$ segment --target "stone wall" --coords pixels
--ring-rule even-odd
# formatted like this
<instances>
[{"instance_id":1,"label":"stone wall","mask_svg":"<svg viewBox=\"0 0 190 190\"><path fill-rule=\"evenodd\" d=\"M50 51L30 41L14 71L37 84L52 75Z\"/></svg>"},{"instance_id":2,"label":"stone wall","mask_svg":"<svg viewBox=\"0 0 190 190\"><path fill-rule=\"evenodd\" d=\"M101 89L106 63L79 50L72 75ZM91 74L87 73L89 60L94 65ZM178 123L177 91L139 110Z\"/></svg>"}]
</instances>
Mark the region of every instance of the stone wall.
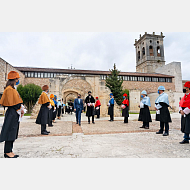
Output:
<instances>
[{"instance_id":1,"label":"stone wall","mask_svg":"<svg viewBox=\"0 0 190 190\"><path fill-rule=\"evenodd\" d=\"M175 91L175 85L172 81L172 83L162 82L145 82L137 81L139 82L135 81L124 81L123 84L123 89L134 90L139 90L141 91L146 90L148 94L149 93L152 93L157 92L159 86L164 86L168 91L170 90Z\"/></svg>"},{"instance_id":2,"label":"stone wall","mask_svg":"<svg viewBox=\"0 0 190 190\"><path fill-rule=\"evenodd\" d=\"M25 78L24 74L19 71L16 69L11 65L1 58L0 59L0 69L1 67L0 76L0 93L3 93L4 92L4 88L8 80L7 77L8 77L8 73L11 71L15 71L19 73L20 77L20 84L23 84L24 86L24 82Z\"/></svg>"},{"instance_id":3,"label":"stone wall","mask_svg":"<svg viewBox=\"0 0 190 190\"><path fill-rule=\"evenodd\" d=\"M45 85L48 85L49 87L50 83L49 78L25 78L24 83L24 85L30 84L34 84L40 86L41 87Z\"/></svg>"},{"instance_id":4,"label":"stone wall","mask_svg":"<svg viewBox=\"0 0 190 190\"><path fill-rule=\"evenodd\" d=\"M175 76L175 78L173 80L175 86L175 90L172 90L178 92L182 92L183 87L182 84L182 78L181 63L179 62L173 62L171 63L170 63L161 67L157 68L156 71L157 73L161 73L163 74Z\"/></svg>"}]
</instances>

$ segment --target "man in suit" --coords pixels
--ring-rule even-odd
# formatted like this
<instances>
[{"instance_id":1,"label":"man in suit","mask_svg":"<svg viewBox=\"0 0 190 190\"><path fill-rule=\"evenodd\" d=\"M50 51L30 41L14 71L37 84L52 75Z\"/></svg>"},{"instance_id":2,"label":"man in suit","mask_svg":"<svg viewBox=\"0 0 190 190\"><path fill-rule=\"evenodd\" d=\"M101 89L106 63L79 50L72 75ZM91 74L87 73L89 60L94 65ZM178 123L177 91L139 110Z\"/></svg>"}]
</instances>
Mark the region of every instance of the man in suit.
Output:
<instances>
[{"instance_id":1,"label":"man in suit","mask_svg":"<svg viewBox=\"0 0 190 190\"><path fill-rule=\"evenodd\" d=\"M79 98L75 99L74 104L74 110L76 113L76 124L80 124L78 125L81 126L81 113L84 111L83 100L81 99L81 95L79 94L78 93L78 97Z\"/></svg>"}]
</instances>

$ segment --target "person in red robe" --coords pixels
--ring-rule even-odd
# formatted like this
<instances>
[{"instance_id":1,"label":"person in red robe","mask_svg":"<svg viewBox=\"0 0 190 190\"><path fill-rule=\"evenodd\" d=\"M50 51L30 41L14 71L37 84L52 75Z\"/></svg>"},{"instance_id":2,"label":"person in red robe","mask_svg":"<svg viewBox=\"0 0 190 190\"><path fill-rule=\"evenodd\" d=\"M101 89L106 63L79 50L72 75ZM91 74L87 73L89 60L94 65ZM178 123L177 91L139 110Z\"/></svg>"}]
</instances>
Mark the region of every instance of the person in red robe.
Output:
<instances>
[{"instance_id":1,"label":"person in red robe","mask_svg":"<svg viewBox=\"0 0 190 190\"><path fill-rule=\"evenodd\" d=\"M126 93L123 95L124 101L123 101L121 106L122 110L122 117L124 117L124 123L128 123L129 111L129 103L128 96Z\"/></svg>"},{"instance_id":2,"label":"person in red robe","mask_svg":"<svg viewBox=\"0 0 190 190\"><path fill-rule=\"evenodd\" d=\"M190 136L189 138L190 130L190 81L189 81L185 83L183 91L185 94L183 98L181 100L179 104L179 112L181 115L181 129L182 133L186 134L184 136L184 140L179 144L189 144Z\"/></svg>"},{"instance_id":3,"label":"person in red robe","mask_svg":"<svg viewBox=\"0 0 190 190\"><path fill-rule=\"evenodd\" d=\"M96 97L95 111L95 115L97 115L97 119L101 118L100 117L100 109L101 103L98 97Z\"/></svg>"}]
</instances>

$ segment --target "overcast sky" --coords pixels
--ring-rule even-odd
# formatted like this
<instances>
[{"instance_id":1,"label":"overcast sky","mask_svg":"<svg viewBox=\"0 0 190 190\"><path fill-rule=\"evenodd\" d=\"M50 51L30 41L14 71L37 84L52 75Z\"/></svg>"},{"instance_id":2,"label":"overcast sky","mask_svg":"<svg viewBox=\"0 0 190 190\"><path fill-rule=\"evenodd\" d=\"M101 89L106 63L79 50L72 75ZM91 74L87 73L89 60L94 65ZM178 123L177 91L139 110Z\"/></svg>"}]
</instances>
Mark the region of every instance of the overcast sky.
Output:
<instances>
[{"instance_id":1,"label":"overcast sky","mask_svg":"<svg viewBox=\"0 0 190 190\"><path fill-rule=\"evenodd\" d=\"M21 66L55 68L61 68L66 69L72 65L76 69L101 70L108 70L112 68L114 63L116 63L119 70L126 72L135 72L136 68L136 59L134 43L135 39L139 39L139 35L145 32L88 32L81 32L0 32L0 57L7 61L9 63L14 66ZM190 32L163 32L165 36L164 42L166 63L169 63L173 61L181 62L182 66L183 80L190 80L189 72L190 56ZM160 34L160 32L156 32L156 34Z\"/></svg>"}]
</instances>

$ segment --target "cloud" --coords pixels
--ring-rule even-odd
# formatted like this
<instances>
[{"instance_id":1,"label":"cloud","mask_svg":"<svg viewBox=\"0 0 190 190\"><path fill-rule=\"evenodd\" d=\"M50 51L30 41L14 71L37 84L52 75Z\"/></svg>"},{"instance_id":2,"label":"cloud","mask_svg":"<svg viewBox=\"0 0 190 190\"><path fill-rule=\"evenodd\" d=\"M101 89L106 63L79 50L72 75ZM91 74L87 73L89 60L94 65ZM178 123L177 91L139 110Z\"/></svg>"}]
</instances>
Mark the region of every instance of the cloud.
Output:
<instances>
[{"instance_id":1,"label":"cloud","mask_svg":"<svg viewBox=\"0 0 190 190\"><path fill-rule=\"evenodd\" d=\"M134 44L135 39L139 39L139 33L143 34L145 32L0 32L0 57L1 57L14 66L24 66L56 68L64 68L66 69L72 65L77 69L108 70L112 68L114 63L116 63L119 70L126 71L135 72L136 68L136 56ZM190 32L166 32L164 41L165 49L165 55L166 63L169 63L173 61L177 61L182 62L183 79L190 79L188 71L190 60L189 50Z\"/></svg>"}]
</instances>

